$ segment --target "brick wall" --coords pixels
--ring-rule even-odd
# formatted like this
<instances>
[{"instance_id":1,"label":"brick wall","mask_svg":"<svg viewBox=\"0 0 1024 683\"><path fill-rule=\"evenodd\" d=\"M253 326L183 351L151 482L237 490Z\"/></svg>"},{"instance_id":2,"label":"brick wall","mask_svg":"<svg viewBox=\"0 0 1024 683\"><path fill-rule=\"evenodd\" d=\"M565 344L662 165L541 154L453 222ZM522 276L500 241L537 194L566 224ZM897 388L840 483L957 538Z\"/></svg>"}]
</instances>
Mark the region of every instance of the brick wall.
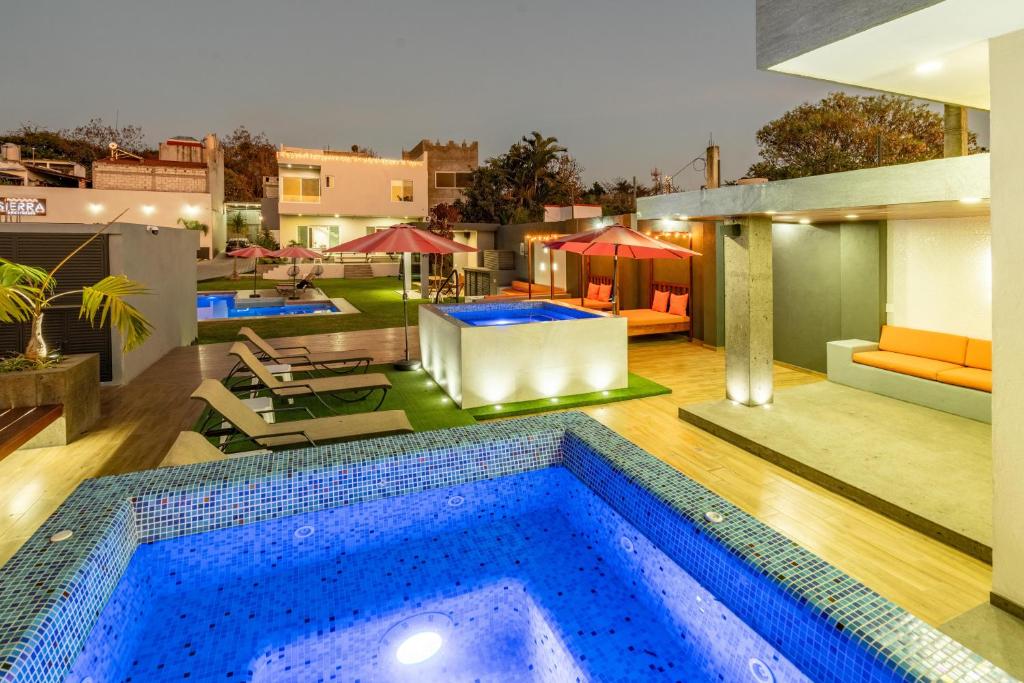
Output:
<instances>
[{"instance_id":1,"label":"brick wall","mask_svg":"<svg viewBox=\"0 0 1024 683\"><path fill-rule=\"evenodd\" d=\"M435 188L435 175L437 171L467 172L476 169L479 164L478 141L457 143L450 140L444 144L422 139L413 149L402 153L403 159L417 159L427 152L428 190L428 204L432 207L439 203L451 203L462 196L462 191L457 188Z\"/></svg>"},{"instance_id":2,"label":"brick wall","mask_svg":"<svg viewBox=\"0 0 1024 683\"><path fill-rule=\"evenodd\" d=\"M203 193L210 192L206 168L197 169L142 165L128 166L95 162L93 166L93 188L99 189L140 190L171 192L194 192Z\"/></svg>"}]
</instances>

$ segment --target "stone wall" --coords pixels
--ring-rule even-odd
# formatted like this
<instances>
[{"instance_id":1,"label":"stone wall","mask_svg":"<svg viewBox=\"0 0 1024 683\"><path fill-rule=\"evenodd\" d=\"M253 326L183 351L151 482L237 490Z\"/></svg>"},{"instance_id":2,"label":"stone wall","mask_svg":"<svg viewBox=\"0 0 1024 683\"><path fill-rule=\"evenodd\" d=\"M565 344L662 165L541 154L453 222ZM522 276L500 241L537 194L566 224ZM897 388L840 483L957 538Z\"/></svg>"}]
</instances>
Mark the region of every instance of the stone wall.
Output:
<instances>
[{"instance_id":1,"label":"stone wall","mask_svg":"<svg viewBox=\"0 0 1024 683\"><path fill-rule=\"evenodd\" d=\"M438 141L421 140L413 149L402 153L402 158L407 160L420 159L426 152L427 158L428 184L428 203L431 208L439 203L451 203L463 196L460 188L436 188L436 175L437 171L466 172L476 169L479 164L478 141L457 143L451 140L443 144Z\"/></svg>"},{"instance_id":2,"label":"stone wall","mask_svg":"<svg viewBox=\"0 0 1024 683\"><path fill-rule=\"evenodd\" d=\"M93 164L93 189L139 190L173 192L209 193L208 173L206 168L190 168L167 166L154 166L143 164L134 165L114 164L98 161Z\"/></svg>"}]
</instances>

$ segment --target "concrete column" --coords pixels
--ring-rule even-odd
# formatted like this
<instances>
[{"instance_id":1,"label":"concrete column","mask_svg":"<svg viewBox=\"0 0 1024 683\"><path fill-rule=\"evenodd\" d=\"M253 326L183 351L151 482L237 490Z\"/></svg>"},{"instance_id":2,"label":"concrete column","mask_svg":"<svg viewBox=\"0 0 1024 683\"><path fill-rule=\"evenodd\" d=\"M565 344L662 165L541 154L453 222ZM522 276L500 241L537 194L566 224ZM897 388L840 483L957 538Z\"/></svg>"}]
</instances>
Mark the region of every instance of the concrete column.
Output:
<instances>
[{"instance_id":1,"label":"concrete column","mask_svg":"<svg viewBox=\"0 0 1024 683\"><path fill-rule=\"evenodd\" d=\"M772 263L772 223L768 217L743 218L738 224L724 225L726 386L728 399L744 405L753 406L771 403L773 399L773 286Z\"/></svg>"},{"instance_id":2,"label":"concrete column","mask_svg":"<svg viewBox=\"0 0 1024 683\"><path fill-rule=\"evenodd\" d=\"M993 474L994 488L993 511L993 603L1024 618L1024 519L1021 515L1021 505L1024 500L1024 388L1024 355L1021 351L1024 338L1024 272L1020 265L1024 257L1024 126L1024 91L1019 77L1024 67L1024 30L990 40L991 148L992 303L993 307Z\"/></svg>"},{"instance_id":3,"label":"concrete column","mask_svg":"<svg viewBox=\"0 0 1024 683\"><path fill-rule=\"evenodd\" d=\"M968 152L968 108L956 105L946 104L944 108L944 157L966 156Z\"/></svg>"}]
</instances>

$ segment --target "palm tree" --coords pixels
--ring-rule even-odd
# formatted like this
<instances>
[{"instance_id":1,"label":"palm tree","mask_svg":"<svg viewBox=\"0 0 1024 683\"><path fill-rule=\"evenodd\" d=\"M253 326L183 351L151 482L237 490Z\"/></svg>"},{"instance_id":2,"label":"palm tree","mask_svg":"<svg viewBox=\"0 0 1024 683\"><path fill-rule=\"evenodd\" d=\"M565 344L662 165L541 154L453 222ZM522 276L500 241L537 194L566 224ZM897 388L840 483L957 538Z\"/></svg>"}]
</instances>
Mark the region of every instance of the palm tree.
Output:
<instances>
[{"instance_id":1,"label":"palm tree","mask_svg":"<svg viewBox=\"0 0 1024 683\"><path fill-rule=\"evenodd\" d=\"M82 295L79 316L88 320L91 326L101 326L108 323L120 332L123 338L123 350L128 351L140 346L152 332L152 327L139 310L124 300L128 296L144 294L148 291L144 286L122 275L110 275L91 286L55 293L57 272L89 244L96 239L126 212L121 213L73 250L50 271L12 262L0 257L0 323L31 323L31 335L23 356L27 360L38 363L48 358L48 349L42 333L42 323L45 312L58 300L66 296Z\"/></svg>"},{"instance_id":2,"label":"palm tree","mask_svg":"<svg viewBox=\"0 0 1024 683\"><path fill-rule=\"evenodd\" d=\"M568 149L559 145L556 137L545 137L538 131L534 131L528 136L523 136L522 141L528 153L531 185L527 190L528 203L532 203L539 193L541 182L551 175L551 164Z\"/></svg>"}]
</instances>

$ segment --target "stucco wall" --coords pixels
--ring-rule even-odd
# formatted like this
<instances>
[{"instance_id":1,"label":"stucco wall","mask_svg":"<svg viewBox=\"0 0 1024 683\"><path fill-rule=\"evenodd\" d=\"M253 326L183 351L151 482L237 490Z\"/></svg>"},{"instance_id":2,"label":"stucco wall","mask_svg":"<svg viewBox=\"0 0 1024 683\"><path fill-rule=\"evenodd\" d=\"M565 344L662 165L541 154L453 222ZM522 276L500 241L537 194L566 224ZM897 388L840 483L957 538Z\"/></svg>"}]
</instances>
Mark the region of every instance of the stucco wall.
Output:
<instances>
[{"instance_id":1,"label":"stucco wall","mask_svg":"<svg viewBox=\"0 0 1024 683\"><path fill-rule=\"evenodd\" d=\"M1024 258L1024 231L1021 218L1024 214L1024 120L1020 114L1024 109L1024 90L1021 86L1021 67L1024 62L1024 30L990 41L992 110L991 119L992 168L993 322L994 359L993 428L994 527L992 592L1024 608L1024 524L1021 520L1021 502L1024 498L1024 388L1024 354L1021 349L1024 338Z\"/></svg>"},{"instance_id":2,"label":"stucco wall","mask_svg":"<svg viewBox=\"0 0 1024 683\"><path fill-rule=\"evenodd\" d=\"M122 274L147 286L151 292L146 295L133 297L129 300L142 312L153 326L153 333L143 345L127 354L120 351L122 341L116 331L112 336L114 356L114 383L127 383L174 348L189 345L197 336L196 305L196 263L195 254L200 234L193 231L165 229L154 235L140 225L119 226L119 234L115 234L110 241L111 273Z\"/></svg>"},{"instance_id":3,"label":"stucco wall","mask_svg":"<svg viewBox=\"0 0 1024 683\"><path fill-rule=\"evenodd\" d=\"M401 216L390 216L365 218L345 216L338 218L317 215L297 216L281 215L280 220L280 242L282 246L287 246L291 240L298 240L298 226L339 226L339 242L343 242L364 236L374 227L386 227L396 224L405 222ZM321 245L311 245L312 249Z\"/></svg>"},{"instance_id":4,"label":"stucco wall","mask_svg":"<svg viewBox=\"0 0 1024 683\"><path fill-rule=\"evenodd\" d=\"M848 338L877 339L881 324L883 290L882 281L884 230L877 222L816 225L774 224L772 237L773 263L774 357L780 361L822 372L826 371L826 342Z\"/></svg>"},{"instance_id":5,"label":"stucco wall","mask_svg":"<svg viewBox=\"0 0 1024 683\"><path fill-rule=\"evenodd\" d=\"M888 322L895 325L959 334L985 339L992 339L992 307L991 226L988 218L962 218L957 219L895 220L888 223L888 263L887 294Z\"/></svg>"}]
</instances>

